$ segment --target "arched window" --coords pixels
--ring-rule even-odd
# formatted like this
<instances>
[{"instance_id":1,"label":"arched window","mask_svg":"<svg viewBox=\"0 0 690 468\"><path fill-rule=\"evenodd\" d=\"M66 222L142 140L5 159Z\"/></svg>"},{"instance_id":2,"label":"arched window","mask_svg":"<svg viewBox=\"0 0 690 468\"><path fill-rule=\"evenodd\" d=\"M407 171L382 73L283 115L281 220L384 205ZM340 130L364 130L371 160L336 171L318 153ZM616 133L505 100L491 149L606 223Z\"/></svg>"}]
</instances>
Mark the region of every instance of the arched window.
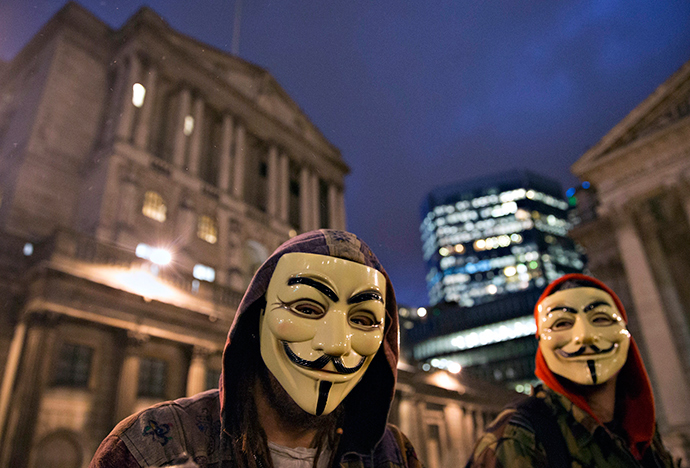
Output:
<instances>
[{"instance_id":1,"label":"arched window","mask_svg":"<svg viewBox=\"0 0 690 468\"><path fill-rule=\"evenodd\" d=\"M78 468L82 467L83 457L82 449L78 441L78 436L70 431L60 430L48 435L37 444L35 460L33 464L33 468Z\"/></svg>"},{"instance_id":2,"label":"arched window","mask_svg":"<svg viewBox=\"0 0 690 468\"><path fill-rule=\"evenodd\" d=\"M142 213L146 216L160 222L165 222L167 215L167 208L161 195L153 191L147 191L144 197L144 201L142 209Z\"/></svg>"},{"instance_id":3,"label":"arched window","mask_svg":"<svg viewBox=\"0 0 690 468\"><path fill-rule=\"evenodd\" d=\"M200 215L198 221L197 232L197 236L201 239L211 244L215 244L217 241L218 231L218 227L217 222L214 218L204 215Z\"/></svg>"}]
</instances>

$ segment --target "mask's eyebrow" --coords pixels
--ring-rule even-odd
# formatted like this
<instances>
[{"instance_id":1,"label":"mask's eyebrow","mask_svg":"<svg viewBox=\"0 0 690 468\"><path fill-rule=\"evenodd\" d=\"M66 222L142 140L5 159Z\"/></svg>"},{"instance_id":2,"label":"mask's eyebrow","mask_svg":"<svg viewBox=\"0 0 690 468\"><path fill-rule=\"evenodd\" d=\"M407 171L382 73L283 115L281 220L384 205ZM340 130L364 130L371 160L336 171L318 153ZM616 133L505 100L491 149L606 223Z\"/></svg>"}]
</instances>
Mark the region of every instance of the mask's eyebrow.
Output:
<instances>
[{"instance_id":1,"label":"mask's eyebrow","mask_svg":"<svg viewBox=\"0 0 690 468\"><path fill-rule=\"evenodd\" d=\"M381 294L376 291L364 291L353 296L347 300L347 304L354 304L368 301L373 300L383 303L383 299Z\"/></svg>"},{"instance_id":2,"label":"mask's eyebrow","mask_svg":"<svg viewBox=\"0 0 690 468\"><path fill-rule=\"evenodd\" d=\"M600 306L606 306L611 307L611 304L606 301L602 300L600 300L591 303L584 308L584 312L588 312Z\"/></svg>"},{"instance_id":3,"label":"mask's eyebrow","mask_svg":"<svg viewBox=\"0 0 690 468\"><path fill-rule=\"evenodd\" d=\"M302 284L310 286L316 289L322 293L327 297L334 302L340 301L337 295L330 287L323 283L314 279L308 277L296 276L288 279L287 285L289 286L297 284Z\"/></svg>"},{"instance_id":4,"label":"mask's eyebrow","mask_svg":"<svg viewBox=\"0 0 690 468\"><path fill-rule=\"evenodd\" d=\"M573 314L577 314L577 310L573 308L565 306L559 305L549 308L547 312L550 314L555 311L561 311L568 312Z\"/></svg>"}]
</instances>

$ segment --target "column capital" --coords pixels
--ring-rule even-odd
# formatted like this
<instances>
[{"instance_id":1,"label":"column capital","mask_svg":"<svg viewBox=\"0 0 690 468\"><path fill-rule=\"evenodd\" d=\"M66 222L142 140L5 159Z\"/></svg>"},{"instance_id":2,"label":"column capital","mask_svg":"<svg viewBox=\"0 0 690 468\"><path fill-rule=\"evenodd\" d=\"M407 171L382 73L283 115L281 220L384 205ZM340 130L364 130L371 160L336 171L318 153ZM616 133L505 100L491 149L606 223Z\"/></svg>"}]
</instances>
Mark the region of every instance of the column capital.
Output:
<instances>
[{"instance_id":1,"label":"column capital","mask_svg":"<svg viewBox=\"0 0 690 468\"><path fill-rule=\"evenodd\" d=\"M127 330L127 342L128 346L133 347L139 347L147 343L150 339L150 335L134 330Z\"/></svg>"}]
</instances>

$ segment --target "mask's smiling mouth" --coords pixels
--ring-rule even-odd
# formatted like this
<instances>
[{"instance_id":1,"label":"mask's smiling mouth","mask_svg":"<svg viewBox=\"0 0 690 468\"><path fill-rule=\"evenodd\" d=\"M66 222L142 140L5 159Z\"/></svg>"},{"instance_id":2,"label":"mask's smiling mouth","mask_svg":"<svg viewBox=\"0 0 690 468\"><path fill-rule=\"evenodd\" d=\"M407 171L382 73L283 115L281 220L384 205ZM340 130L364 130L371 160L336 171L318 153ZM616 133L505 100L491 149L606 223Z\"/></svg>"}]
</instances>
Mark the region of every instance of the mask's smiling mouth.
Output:
<instances>
[{"instance_id":1,"label":"mask's smiling mouth","mask_svg":"<svg viewBox=\"0 0 690 468\"><path fill-rule=\"evenodd\" d=\"M351 374L357 372L364 365L366 358L362 357L359 363L352 367L346 367L343 363L341 358L325 354L315 360L311 361L301 358L292 351L287 341L281 341L284 350L289 360L296 365L310 369L317 370L321 370L325 372L333 372L323 369L331 360L338 374Z\"/></svg>"},{"instance_id":2,"label":"mask's smiling mouth","mask_svg":"<svg viewBox=\"0 0 690 468\"><path fill-rule=\"evenodd\" d=\"M555 353L564 358L574 358L583 356L588 358L595 356L609 353L613 351L618 345L614 343L607 349L603 350L599 349L596 345L590 345L582 346L577 350L571 353L569 353L561 349L556 350Z\"/></svg>"}]
</instances>

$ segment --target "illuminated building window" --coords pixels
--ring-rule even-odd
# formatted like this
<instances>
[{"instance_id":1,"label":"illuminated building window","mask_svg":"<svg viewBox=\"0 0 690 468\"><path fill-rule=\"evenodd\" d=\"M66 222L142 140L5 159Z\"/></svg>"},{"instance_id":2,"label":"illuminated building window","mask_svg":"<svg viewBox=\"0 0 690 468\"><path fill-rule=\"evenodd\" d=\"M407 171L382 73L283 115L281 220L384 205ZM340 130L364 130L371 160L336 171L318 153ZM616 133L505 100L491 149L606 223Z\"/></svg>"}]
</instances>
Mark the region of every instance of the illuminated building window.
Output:
<instances>
[{"instance_id":1,"label":"illuminated building window","mask_svg":"<svg viewBox=\"0 0 690 468\"><path fill-rule=\"evenodd\" d=\"M213 282L215 279L215 270L211 267L201 264L196 264L193 269L193 277L199 280L210 282Z\"/></svg>"},{"instance_id":2,"label":"illuminated building window","mask_svg":"<svg viewBox=\"0 0 690 468\"><path fill-rule=\"evenodd\" d=\"M144 102L146 91L145 87L140 83L135 83L133 86L132 103L135 107L140 108L142 107Z\"/></svg>"},{"instance_id":3,"label":"illuminated building window","mask_svg":"<svg viewBox=\"0 0 690 468\"><path fill-rule=\"evenodd\" d=\"M144 197L144 201L142 209L142 213L146 216L160 222L165 222L167 215L167 208L161 195L153 191L147 191Z\"/></svg>"},{"instance_id":4,"label":"illuminated building window","mask_svg":"<svg viewBox=\"0 0 690 468\"><path fill-rule=\"evenodd\" d=\"M165 398L165 391L167 376L167 363L163 360L148 358L142 358L140 361L138 384L138 396L142 397L161 398Z\"/></svg>"},{"instance_id":5,"label":"illuminated building window","mask_svg":"<svg viewBox=\"0 0 690 468\"><path fill-rule=\"evenodd\" d=\"M217 242L218 230L217 221L213 218L209 216L203 215L199 217L197 229L197 236L201 239L211 244L215 244Z\"/></svg>"},{"instance_id":6,"label":"illuminated building window","mask_svg":"<svg viewBox=\"0 0 690 468\"><path fill-rule=\"evenodd\" d=\"M91 347L67 343L63 343L60 352L53 382L57 386L63 386L84 388L88 386L93 352Z\"/></svg>"},{"instance_id":7,"label":"illuminated building window","mask_svg":"<svg viewBox=\"0 0 690 468\"><path fill-rule=\"evenodd\" d=\"M191 135L194 129L194 119L191 115L187 115L184 119L183 130L184 135L187 136Z\"/></svg>"}]
</instances>

